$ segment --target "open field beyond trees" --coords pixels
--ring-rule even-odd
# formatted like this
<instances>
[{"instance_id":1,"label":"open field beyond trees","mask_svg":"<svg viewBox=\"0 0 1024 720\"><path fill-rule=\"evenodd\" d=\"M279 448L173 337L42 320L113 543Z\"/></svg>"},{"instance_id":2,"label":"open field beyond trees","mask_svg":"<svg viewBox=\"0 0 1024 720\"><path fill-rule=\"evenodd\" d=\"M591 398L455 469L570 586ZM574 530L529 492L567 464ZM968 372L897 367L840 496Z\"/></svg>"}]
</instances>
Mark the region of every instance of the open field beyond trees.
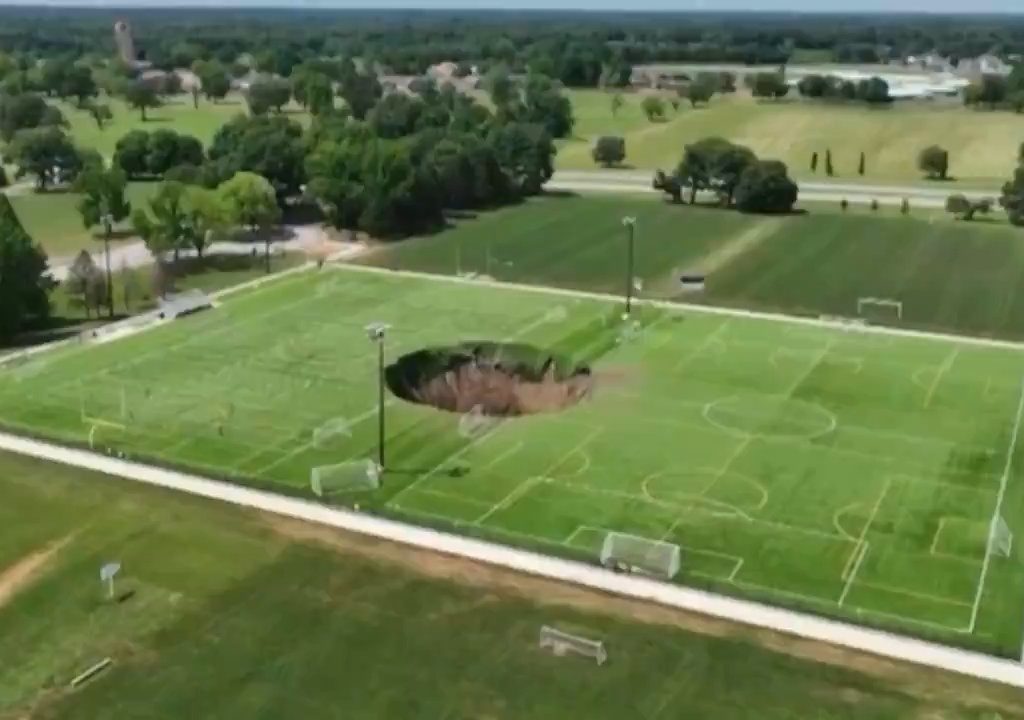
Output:
<instances>
[{"instance_id":1,"label":"open field beyond trees","mask_svg":"<svg viewBox=\"0 0 1024 720\"><path fill-rule=\"evenodd\" d=\"M474 340L526 344L592 372L595 386L589 399L573 408L497 422L481 434L466 436L460 415L389 398L388 464L382 489L334 495L337 502L592 561L606 531L616 529L684 547L681 581L1018 657L1021 643L1024 573L1015 553L1006 558L987 552L989 528L996 511L1013 533L1024 531L1019 435L1024 400L1024 356L1018 351L943 341L926 341L709 314L646 308L625 324L616 303L330 267L319 273L302 273L230 299L213 311L117 342L69 347L0 373L0 419L11 427L178 464L288 492L309 494L311 471L346 473L375 454L376 356L362 328L374 320L392 324L387 357Z\"/></svg>"},{"instance_id":2,"label":"open field beyond trees","mask_svg":"<svg viewBox=\"0 0 1024 720\"><path fill-rule=\"evenodd\" d=\"M826 180L822 164L814 175L809 168L812 152L818 152L823 162L826 149L832 149L837 181L862 181L867 183L926 182L917 167L918 152L935 143L950 151L950 173L963 185L997 188L1011 176L1023 136L1020 116L1012 113L976 111L953 104L917 102L876 109L855 105L833 105L801 101L757 102L745 96L715 97L708 106L693 108L684 99L676 113L669 106L666 122L649 123L640 108L643 94L623 94L624 105L613 118L610 93L590 90L570 92L577 123L574 133L578 139L564 143L555 162L559 169L595 169L590 153L594 138L603 135L623 135L626 140L626 164L640 169L674 169L682 157L683 145L711 136L721 136L733 142L749 146L760 157L783 160L796 178ZM858 176L859 153L866 153L866 174Z\"/></svg>"},{"instance_id":3,"label":"open field beyond trees","mask_svg":"<svg viewBox=\"0 0 1024 720\"><path fill-rule=\"evenodd\" d=\"M903 320L883 314L871 317L872 321L987 336L1024 338L1024 232L1005 223L957 222L932 211L914 210L909 217L857 208L846 212L818 204L806 215L763 217L713 209L668 204L653 197L570 196L535 199L524 205L478 216L442 233L380 248L364 260L375 265L447 274L475 272L503 280L620 293L625 285L626 242L620 218L628 215L637 217L635 272L643 281L640 296L805 314L855 316L859 297L885 298L903 302ZM697 295L680 293L679 276L688 271L707 275L707 292Z\"/></svg>"},{"instance_id":4,"label":"open field beyond trees","mask_svg":"<svg viewBox=\"0 0 1024 720\"><path fill-rule=\"evenodd\" d=\"M72 192L54 191L43 193L18 193L10 197L11 203L22 224L31 237L43 247L52 260L58 259L69 261L83 248L98 256L103 250L102 236L98 228L86 229L77 207L82 196ZM134 207L145 207L147 201L157 189L157 183L138 182L128 184L125 195ZM119 232L112 244L130 234L130 223L125 222L118 228Z\"/></svg>"},{"instance_id":5,"label":"open field beyond trees","mask_svg":"<svg viewBox=\"0 0 1024 720\"><path fill-rule=\"evenodd\" d=\"M0 654L0 717L52 719L223 717L385 718L432 717L552 718L585 715L612 720L636 715L659 720L695 713L711 716L728 707L732 718L841 718L922 716L940 710L946 718L1018 717L1019 693L925 671L828 652L831 663L850 663L857 671L813 662L814 646L760 636L706 620L632 604L447 559L136 486L55 465L0 454ZM578 657L557 658L537 648L537 632L543 623L604 639L611 659L603 668ZM96 578L99 566L114 559L123 563L112 603ZM75 673L108 656L113 666L75 692L66 688Z\"/></svg>"}]
</instances>

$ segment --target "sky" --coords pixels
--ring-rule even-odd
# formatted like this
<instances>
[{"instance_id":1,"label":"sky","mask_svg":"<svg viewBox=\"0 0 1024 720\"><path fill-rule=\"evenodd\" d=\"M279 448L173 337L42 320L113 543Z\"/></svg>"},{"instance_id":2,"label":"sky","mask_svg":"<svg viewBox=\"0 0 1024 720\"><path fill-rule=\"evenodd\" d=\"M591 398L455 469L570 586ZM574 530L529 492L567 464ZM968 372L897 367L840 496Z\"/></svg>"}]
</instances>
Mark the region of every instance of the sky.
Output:
<instances>
[{"instance_id":1,"label":"sky","mask_svg":"<svg viewBox=\"0 0 1024 720\"><path fill-rule=\"evenodd\" d=\"M1024 14L1024 0L875 0L633 0L625 4L620 0L293 0L155 0L117 0L111 3L100 0L0 0L0 5L41 6L115 6L162 7L187 5L202 6L356 8L407 8L426 9L435 8L556 9L600 11L675 11L700 10L733 11L852 12L949 13L1005 13Z\"/></svg>"}]
</instances>

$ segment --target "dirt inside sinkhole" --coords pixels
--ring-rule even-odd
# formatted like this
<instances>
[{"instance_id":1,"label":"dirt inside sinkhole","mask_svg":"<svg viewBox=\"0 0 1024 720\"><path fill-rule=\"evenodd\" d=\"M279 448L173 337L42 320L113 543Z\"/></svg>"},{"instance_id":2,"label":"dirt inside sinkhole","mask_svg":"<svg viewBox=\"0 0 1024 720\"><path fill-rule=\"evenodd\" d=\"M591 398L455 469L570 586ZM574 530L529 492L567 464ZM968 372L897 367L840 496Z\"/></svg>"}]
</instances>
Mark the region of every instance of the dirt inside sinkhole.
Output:
<instances>
[{"instance_id":1,"label":"dirt inside sinkhole","mask_svg":"<svg viewBox=\"0 0 1024 720\"><path fill-rule=\"evenodd\" d=\"M426 348L404 355L385 369L385 381L391 392L401 399L455 413L479 412L487 416L510 417L565 410L589 398L594 391L594 378L589 367L576 365L566 358L531 345L482 341L460 343L452 346Z\"/></svg>"}]
</instances>

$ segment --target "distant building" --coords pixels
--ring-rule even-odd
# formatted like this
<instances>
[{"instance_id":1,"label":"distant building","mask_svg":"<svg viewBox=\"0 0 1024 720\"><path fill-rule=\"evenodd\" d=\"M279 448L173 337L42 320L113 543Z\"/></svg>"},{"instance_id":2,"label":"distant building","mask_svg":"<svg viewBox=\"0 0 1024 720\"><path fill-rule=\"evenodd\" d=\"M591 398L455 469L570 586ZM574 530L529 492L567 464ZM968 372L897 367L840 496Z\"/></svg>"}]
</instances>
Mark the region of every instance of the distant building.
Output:
<instances>
[{"instance_id":1,"label":"distant building","mask_svg":"<svg viewBox=\"0 0 1024 720\"><path fill-rule=\"evenodd\" d=\"M961 77L975 79L986 75L1009 76L1013 67L994 54L985 54L975 58L961 60L955 71Z\"/></svg>"}]
</instances>

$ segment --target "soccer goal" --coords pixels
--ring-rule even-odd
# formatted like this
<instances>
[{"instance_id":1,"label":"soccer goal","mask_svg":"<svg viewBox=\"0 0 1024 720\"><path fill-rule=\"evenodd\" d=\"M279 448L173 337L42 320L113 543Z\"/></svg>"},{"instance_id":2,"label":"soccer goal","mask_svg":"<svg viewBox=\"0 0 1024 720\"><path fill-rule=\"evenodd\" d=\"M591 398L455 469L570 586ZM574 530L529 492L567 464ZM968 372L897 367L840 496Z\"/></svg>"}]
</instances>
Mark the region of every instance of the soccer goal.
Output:
<instances>
[{"instance_id":1,"label":"soccer goal","mask_svg":"<svg viewBox=\"0 0 1024 720\"><path fill-rule=\"evenodd\" d=\"M313 444L316 449L326 449L341 441L352 438L351 425L347 418L341 417L336 417L330 419L318 427L313 430Z\"/></svg>"},{"instance_id":2,"label":"soccer goal","mask_svg":"<svg viewBox=\"0 0 1024 720\"><path fill-rule=\"evenodd\" d=\"M372 460L357 460L331 465L315 467L311 470L310 484L313 493L318 497L324 497L336 493L356 491L374 490L380 487L381 468Z\"/></svg>"},{"instance_id":3,"label":"soccer goal","mask_svg":"<svg viewBox=\"0 0 1024 720\"><path fill-rule=\"evenodd\" d=\"M468 439L472 439L480 437L494 430L500 423L501 419L497 417L485 414L483 405L477 404L472 407L470 411L461 416L458 425L458 431L461 436Z\"/></svg>"},{"instance_id":4,"label":"soccer goal","mask_svg":"<svg viewBox=\"0 0 1024 720\"><path fill-rule=\"evenodd\" d=\"M600 559L603 566L614 569L619 569L671 579L678 573L681 565L681 551L678 545L618 532L609 532L605 537L601 550Z\"/></svg>"},{"instance_id":5,"label":"soccer goal","mask_svg":"<svg viewBox=\"0 0 1024 720\"><path fill-rule=\"evenodd\" d=\"M862 297L857 300L857 316L869 322L897 322L903 320L903 303L894 299L871 297Z\"/></svg>"},{"instance_id":6,"label":"soccer goal","mask_svg":"<svg viewBox=\"0 0 1024 720\"><path fill-rule=\"evenodd\" d=\"M989 540L989 552L1002 557L1010 557L1012 549L1013 534L1005 520L1000 514L994 518L991 528Z\"/></svg>"},{"instance_id":7,"label":"soccer goal","mask_svg":"<svg viewBox=\"0 0 1024 720\"><path fill-rule=\"evenodd\" d=\"M550 650L555 656L562 657L569 653L574 653L586 657L592 657L598 665L603 665L608 659L607 651L603 642L598 640L594 640L562 631L553 627L545 625L541 627L539 637L539 645L541 649Z\"/></svg>"}]
</instances>

